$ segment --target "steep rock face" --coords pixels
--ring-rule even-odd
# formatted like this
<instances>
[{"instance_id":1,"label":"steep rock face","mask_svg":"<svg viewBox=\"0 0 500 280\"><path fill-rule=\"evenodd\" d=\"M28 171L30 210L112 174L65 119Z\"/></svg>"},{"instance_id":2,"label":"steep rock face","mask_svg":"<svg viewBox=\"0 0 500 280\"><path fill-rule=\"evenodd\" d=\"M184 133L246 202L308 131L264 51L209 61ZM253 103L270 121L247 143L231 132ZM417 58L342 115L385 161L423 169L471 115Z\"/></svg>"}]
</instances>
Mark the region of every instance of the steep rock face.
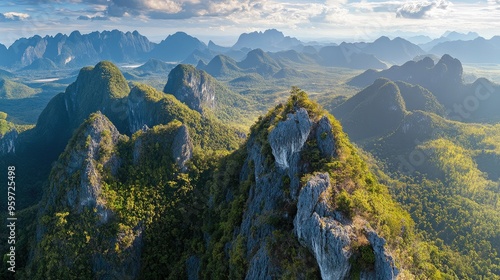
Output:
<instances>
[{"instance_id":1,"label":"steep rock face","mask_svg":"<svg viewBox=\"0 0 500 280\"><path fill-rule=\"evenodd\" d=\"M164 92L173 94L176 98L187 105L192 109L202 113L203 107L214 108L216 104L215 85L213 79L205 72L188 65L179 65L171 71L168 78L168 81L164 89Z\"/></svg>"},{"instance_id":2,"label":"steep rock face","mask_svg":"<svg viewBox=\"0 0 500 280\"><path fill-rule=\"evenodd\" d=\"M148 102L150 98L148 98L147 92L140 86L135 86L131 91L127 99L127 106L128 128L128 132L132 134L141 129L145 126L150 127L154 126L158 122L156 114L151 113L155 111L152 107L158 107L151 103L153 102Z\"/></svg>"},{"instance_id":3,"label":"steep rock face","mask_svg":"<svg viewBox=\"0 0 500 280\"><path fill-rule=\"evenodd\" d=\"M54 273L50 258L61 259L61 263L57 268L63 276L66 270L75 270L84 275L94 275L101 279L115 278L124 279L135 279L139 273L142 242L142 228L139 223L134 229L127 231L118 230L117 234L110 234L106 229L115 218L115 214L106 203L106 198L103 194L103 177L106 169L111 175L117 171L121 161L117 156L112 153L120 137L119 132L109 120L100 113L91 115L89 120L80 127L51 173L49 189L45 192L39 214L41 221L37 226L36 243L40 246L35 248L28 266L38 277ZM83 241L79 237L83 232L86 239L86 249L63 256L65 251L71 250ZM74 236L65 237L60 233L68 230L75 231ZM52 223L50 219L55 216L59 218L58 222ZM90 270L85 271L81 270L84 263ZM48 249L53 253L52 257L46 255ZM50 249L39 245L46 244Z\"/></svg>"},{"instance_id":4,"label":"steep rock face","mask_svg":"<svg viewBox=\"0 0 500 280\"><path fill-rule=\"evenodd\" d=\"M10 154L10 153L14 154L16 150L16 138L17 140L19 133L15 130L11 130L13 131L8 132L0 138L0 153L1 155Z\"/></svg>"},{"instance_id":5,"label":"steep rock face","mask_svg":"<svg viewBox=\"0 0 500 280\"><path fill-rule=\"evenodd\" d=\"M255 185L250 190L246 210L243 215L240 234L247 237L246 249L249 266L245 279L271 279L282 272L271 260L273 256L269 255L267 238L271 236L275 227L265 222L265 217L277 215L279 206L286 196L282 187L282 178L286 177L290 178L290 193L294 194L299 187L299 175L302 169L300 162L300 152L311 131L313 124L309 118L307 111L303 108L299 108L294 114L288 114L286 119L279 123L269 135L268 140L275 159L275 163L270 163L266 155L262 153L263 145L252 136L247 145L248 157L245 164L254 166L254 173L250 175L255 177ZM240 178L245 178L247 170L243 168Z\"/></svg>"},{"instance_id":6,"label":"steep rock face","mask_svg":"<svg viewBox=\"0 0 500 280\"><path fill-rule=\"evenodd\" d=\"M181 172L187 172L186 162L192 158L193 152L193 144L187 126L183 124L179 124L178 127L172 129L172 132L169 132L170 137L157 136L158 132L155 132L155 129L150 129L145 125L141 131L139 131L139 136L134 139L133 152L132 152L134 164L139 164L141 159L147 160L144 158L143 151L144 147L156 143L162 143L168 148L167 154L171 154L173 160ZM161 125L156 126L156 130L159 130L165 126Z\"/></svg>"}]
</instances>

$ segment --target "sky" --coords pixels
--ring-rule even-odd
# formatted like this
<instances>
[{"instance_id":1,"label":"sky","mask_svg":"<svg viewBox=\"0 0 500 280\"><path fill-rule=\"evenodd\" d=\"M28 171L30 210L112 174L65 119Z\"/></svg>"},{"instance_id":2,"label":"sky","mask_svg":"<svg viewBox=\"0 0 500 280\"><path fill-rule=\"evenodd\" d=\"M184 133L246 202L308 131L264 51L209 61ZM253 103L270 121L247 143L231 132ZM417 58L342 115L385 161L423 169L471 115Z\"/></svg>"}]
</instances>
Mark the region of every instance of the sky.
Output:
<instances>
[{"instance_id":1,"label":"sky","mask_svg":"<svg viewBox=\"0 0 500 280\"><path fill-rule=\"evenodd\" d=\"M122 31L138 31L154 42L158 42L177 31L183 31L206 42L210 39L221 45L232 45L242 32L263 31L272 27L303 41L315 40L337 42L342 40L351 41L370 41L382 35L409 37L422 34L436 38L448 30L462 32L474 31L487 38L500 34L500 0L427 0L423 1L403 0L315 0L311 1L295 0L280 1L275 0L83 0L0 0L0 43L8 46L18 38L36 35L54 35L58 33L70 34L74 29L85 33L96 31L118 29Z\"/></svg>"}]
</instances>

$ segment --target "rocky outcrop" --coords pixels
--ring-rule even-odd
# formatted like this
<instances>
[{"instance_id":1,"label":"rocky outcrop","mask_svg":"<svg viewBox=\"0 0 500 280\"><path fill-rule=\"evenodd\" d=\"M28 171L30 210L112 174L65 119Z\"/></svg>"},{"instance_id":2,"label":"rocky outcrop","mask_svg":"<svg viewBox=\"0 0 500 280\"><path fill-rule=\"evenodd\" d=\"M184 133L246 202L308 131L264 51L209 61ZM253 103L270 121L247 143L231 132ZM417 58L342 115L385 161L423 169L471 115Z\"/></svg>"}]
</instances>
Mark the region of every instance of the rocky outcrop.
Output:
<instances>
[{"instance_id":1,"label":"rocky outcrop","mask_svg":"<svg viewBox=\"0 0 500 280\"><path fill-rule=\"evenodd\" d=\"M274 279L284 274L282 263L275 258L283 258L283 251L276 256L272 250L276 232L282 231L285 224L289 223L297 242L295 246L304 246L315 261L322 279L348 279L357 273L364 279L395 279L398 272L391 257L384 248L385 241L369 228L368 222L356 215L356 224L342 212L338 211L333 201L342 189L331 185L329 173L313 173L311 167L319 157L332 160L338 155L336 129L328 116L315 116L302 107L295 105L287 111L268 114L269 118L260 129L267 130L267 134L251 134L246 146L247 156L239 174L240 182L253 177L246 201L241 224L234 230L233 237L244 236L247 267L245 279ZM373 266L361 267L352 264L360 258L359 243L361 239L374 249L375 259ZM236 245L234 240L225 244L226 252ZM227 191L225 201L233 200L232 191ZM299 180L309 173L313 174L305 183ZM271 222L278 220L282 223ZM311 157L307 153L316 155Z\"/></svg>"},{"instance_id":2,"label":"rocky outcrop","mask_svg":"<svg viewBox=\"0 0 500 280\"><path fill-rule=\"evenodd\" d=\"M327 158L332 157L336 155L335 146L335 141L332 129L333 129L331 124L327 116L323 116L320 120L316 129L316 133L315 135L318 147L322 154L322 156Z\"/></svg>"},{"instance_id":3,"label":"rocky outcrop","mask_svg":"<svg viewBox=\"0 0 500 280\"><path fill-rule=\"evenodd\" d=\"M190 108L199 112L205 107L213 109L216 105L216 81L209 75L205 71L199 70L190 65L183 65L181 64L174 68L170 73L168 77L168 81L163 92L172 94L179 100L184 103Z\"/></svg>"},{"instance_id":4,"label":"rocky outcrop","mask_svg":"<svg viewBox=\"0 0 500 280\"><path fill-rule=\"evenodd\" d=\"M353 253L349 249L353 232L352 226L345 222L345 219L336 219L335 214L325 199L328 188L331 192L329 175L321 173L315 176L308 181L305 187L302 188L299 195L297 205L297 213L294 220L294 232L301 243L312 251L318 263L321 273L322 279L346 279L349 274L351 266L349 259ZM341 213L335 213L341 217Z\"/></svg>"},{"instance_id":5,"label":"rocky outcrop","mask_svg":"<svg viewBox=\"0 0 500 280\"><path fill-rule=\"evenodd\" d=\"M399 272L395 265L393 258L386 250L384 246L386 244L386 240L378 235L376 232L370 229L366 229L367 234L366 234L374 252L375 258L375 275L377 280L390 279L396 279Z\"/></svg>"},{"instance_id":6,"label":"rocky outcrop","mask_svg":"<svg viewBox=\"0 0 500 280\"><path fill-rule=\"evenodd\" d=\"M342 213L333 210L327 199L333 191L328 173L321 173L312 177L300 191L297 204L297 213L294 220L294 232L301 243L312 251L318 263L323 279L349 279L351 271L351 257L353 253L353 242L359 239L354 227L349 219L346 219ZM369 228L365 227L366 236L375 256L374 271L361 271L362 279L396 279L398 272L392 257L385 249L385 239L381 238L376 232Z\"/></svg>"},{"instance_id":7,"label":"rocky outcrop","mask_svg":"<svg viewBox=\"0 0 500 280\"><path fill-rule=\"evenodd\" d=\"M296 113L288 115L286 120L279 123L276 126L269 135L269 140L276 163L279 168L285 169L289 167L289 162L293 160L292 157L298 155L309 135L312 125L307 112L304 108L300 108Z\"/></svg>"}]
</instances>

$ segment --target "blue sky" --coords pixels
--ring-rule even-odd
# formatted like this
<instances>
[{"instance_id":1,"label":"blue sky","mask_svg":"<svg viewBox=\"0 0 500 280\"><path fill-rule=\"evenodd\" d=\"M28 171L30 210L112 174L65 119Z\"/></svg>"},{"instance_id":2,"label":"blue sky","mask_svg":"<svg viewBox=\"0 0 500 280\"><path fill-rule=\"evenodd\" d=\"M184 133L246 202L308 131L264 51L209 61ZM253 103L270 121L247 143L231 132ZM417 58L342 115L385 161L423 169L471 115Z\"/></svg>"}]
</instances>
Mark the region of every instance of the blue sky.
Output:
<instances>
[{"instance_id":1,"label":"blue sky","mask_svg":"<svg viewBox=\"0 0 500 280\"><path fill-rule=\"evenodd\" d=\"M368 41L383 35L403 35L422 34L438 37L447 30L451 30L463 32L474 31L487 38L500 33L500 0L427 0L423 1L401 0L317 0L313 1L291 0L286 1L270 0L67 0L3 0L0 4L0 43L9 45L18 37L29 37L35 34L44 35L54 35L60 32L68 34L77 29L85 33L97 30L118 29L124 31L138 30L142 34L147 36L153 41L159 41L168 35L181 30L206 41L212 37L216 43L227 45L232 44L240 33L271 28L279 29L286 34L303 40L326 39L337 40Z\"/></svg>"}]
</instances>

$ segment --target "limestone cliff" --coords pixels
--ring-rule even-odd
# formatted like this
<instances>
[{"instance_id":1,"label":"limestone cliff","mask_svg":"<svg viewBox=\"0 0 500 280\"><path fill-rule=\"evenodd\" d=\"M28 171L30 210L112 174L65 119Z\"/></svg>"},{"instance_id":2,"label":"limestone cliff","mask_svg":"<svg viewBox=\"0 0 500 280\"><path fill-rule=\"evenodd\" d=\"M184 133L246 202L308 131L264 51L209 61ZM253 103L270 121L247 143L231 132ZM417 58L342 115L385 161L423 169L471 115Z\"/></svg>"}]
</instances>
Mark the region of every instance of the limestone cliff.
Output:
<instances>
[{"instance_id":1,"label":"limestone cliff","mask_svg":"<svg viewBox=\"0 0 500 280\"><path fill-rule=\"evenodd\" d=\"M164 89L164 92L173 94L176 98L187 105L192 109L201 112L204 107L213 109L216 105L216 81L209 75L205 72L197 69L189 65L179 65L170 72L167 83Z\"/></svg>"}]
</instances>

